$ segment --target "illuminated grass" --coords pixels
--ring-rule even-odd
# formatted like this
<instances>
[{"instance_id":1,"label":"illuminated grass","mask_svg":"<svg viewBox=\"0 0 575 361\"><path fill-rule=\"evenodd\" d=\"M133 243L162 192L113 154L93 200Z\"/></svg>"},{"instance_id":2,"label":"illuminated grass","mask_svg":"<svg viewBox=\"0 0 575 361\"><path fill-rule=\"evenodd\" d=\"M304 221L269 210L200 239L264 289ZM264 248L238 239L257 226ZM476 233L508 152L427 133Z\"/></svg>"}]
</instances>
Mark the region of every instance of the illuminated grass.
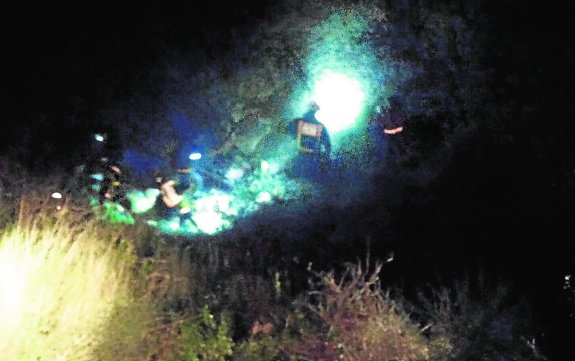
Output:
<instances>
[{"instance_id":1,"label":"illuminated grass","mask_svg":"<svg viewBox=\"0 0 575 361\"><path fill-rule=\"evenodd\" d=\"M114 243L99 236L91 225L73 226L68 222L59 220L54 222L20 224L0 235L0 341L1 359L7 361L32 360L93 360L93 351L97 346L115 307L129 298L130 268L133 264L133 258L128 250L115 248Z\"/></svg>"}]
</instances>

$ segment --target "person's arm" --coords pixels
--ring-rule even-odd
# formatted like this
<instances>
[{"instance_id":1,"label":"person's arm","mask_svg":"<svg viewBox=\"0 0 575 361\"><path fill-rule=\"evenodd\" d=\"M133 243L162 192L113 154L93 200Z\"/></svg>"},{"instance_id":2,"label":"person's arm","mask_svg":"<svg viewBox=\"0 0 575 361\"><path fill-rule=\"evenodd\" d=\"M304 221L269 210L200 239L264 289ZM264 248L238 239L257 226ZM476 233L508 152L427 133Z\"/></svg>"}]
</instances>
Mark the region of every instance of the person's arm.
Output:
<instances>
[{"instance_id":1,"label":"person's arm","mask_svg":"<svg viewBox=\"0 0 575 361\"><path fill-rule=\"evenodd\" d=\"M396 112L392 114L391 114L389 118L389 121L384 130L385 133L391 135L397 134L403 131L404 119L404 115L400 112Z\"/></svg>"}]
</instances>

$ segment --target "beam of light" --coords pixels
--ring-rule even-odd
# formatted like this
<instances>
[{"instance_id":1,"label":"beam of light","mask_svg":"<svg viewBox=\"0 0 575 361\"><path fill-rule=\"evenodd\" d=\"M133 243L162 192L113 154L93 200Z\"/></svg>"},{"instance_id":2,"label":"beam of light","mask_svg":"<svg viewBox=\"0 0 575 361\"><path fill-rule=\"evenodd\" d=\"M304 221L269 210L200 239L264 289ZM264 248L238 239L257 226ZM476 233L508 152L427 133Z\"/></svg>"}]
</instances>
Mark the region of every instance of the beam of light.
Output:
<instances>
[{"instance_id":1,"label":"beam of light","mask_svg":"<svg viewBox=\"0 0 575 361\"><path fill-rule=\"evenodd\" d=\"M99 142L103 142L104 140L104 136L102 134L98 133L97 132L94 136L94 139Z\"/></svg>"},{"instance_id":2,"label":"beam of light","mask_svg":"<svg viewBox=\"0 0 575 361\"><path fill-rule=\"evenodd\" d=\"M307 40L310 45L310 50L306 55L305 62L306 82L298 83L294 88L289 115L300 116L309 109L310 102L315 101L321 108L316 114L316 118L325 125L330 137L332 149L337 152L341 147L361 149L365 143L360 139L367 119L373 107L391 91L395 74L391 64L382 57L380 49L375 49L370 39L370 20L360 10L340 11L335 10L329 16L311 29Z\"/></svg>"},{"instance_id":3,"label":"beam of light","mask_svg":"<svg viewBox=\"0 0 575 361\"><path fill-rule=\"evenodd\" d=\"M202 158L202 154L198 152L194 152L189 155L189 159L192 160L198 160Z\"/></svg>"},{"instance_id":4,"label":"beam of light","mask_svg":"<svg viewBox=\"0 0 575 361\"><path fill-rule=\"evenodd\" d=\"M360 82L343 74L327 70L324 72L316 82L314 88L314 100L320 106L320 110L316 114L316 118L325 125L329 132L333 133L353 127L362 110L365 97Z\"/></svg>"}]
</instances>

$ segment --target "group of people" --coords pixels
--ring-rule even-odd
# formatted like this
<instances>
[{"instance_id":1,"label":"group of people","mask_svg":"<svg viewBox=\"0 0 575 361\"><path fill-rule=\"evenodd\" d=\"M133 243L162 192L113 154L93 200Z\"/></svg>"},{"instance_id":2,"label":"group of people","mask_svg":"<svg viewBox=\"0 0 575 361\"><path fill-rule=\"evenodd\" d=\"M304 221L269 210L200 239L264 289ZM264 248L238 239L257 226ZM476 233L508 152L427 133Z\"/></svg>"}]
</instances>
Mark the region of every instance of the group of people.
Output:
<instances>
[{"instance_id":1,"label":"group of people","mask_svg":"<svg viewBox=\"0 0 575 361\"><path fill-rule=\"evenodd\" d=\"M288 172L297 177L313 177L322 174L329 165L332 154L332 147L330 135L327 128L317 119L316 115L320 108L318 104L314 102L302 116L290 122L287 127L287 132L295 140L296 156ZM177 215L182 219L190 219L193 211L193 196L195 192L203 187L203 177L198 175L198 170L192 167L194 154L202 158L202 153L192 153L184 152L180 150L173 153L178 153L176 162L172 166L174 170L170 172L155 172L154 177L155 185L159 191L161 214L166 215ZM107 201L121 203L126 203L124 184L124 175L118 162L114 162L100 151L96 151L96 161L91 170L92 188L96 193L98 201L102 203ZM392 99L388 108L377 107L368 129L372 136L372 148L381 160L386 155L388 138L397 135L403 131L405 117L399 103ZM106 141L106 134L95 136L99 148L103 147ZM222 152L216 150L211 152L211 156L216 156Z\"/></svg>"},{"instance_id":2,"label":"group of people","mask_svg":"<svg viewBox=\"0 0 575 361\"><path fill-rule=\"evenodd\" d=\"M288 127L288 131L295 139L298 152L292 168L293 174L297 176L315 176L322 173L326 168L332 156L331 151L332 147L330 136L326 127L315 117L320 108L314 101L307 112L301 117L291 122ZM390 97L388 107L377 106L368 126L370 148L375 159L381 161L385 161L390 138L404 131L405 115L398 97Z\"/></svg>"}]
</instances>

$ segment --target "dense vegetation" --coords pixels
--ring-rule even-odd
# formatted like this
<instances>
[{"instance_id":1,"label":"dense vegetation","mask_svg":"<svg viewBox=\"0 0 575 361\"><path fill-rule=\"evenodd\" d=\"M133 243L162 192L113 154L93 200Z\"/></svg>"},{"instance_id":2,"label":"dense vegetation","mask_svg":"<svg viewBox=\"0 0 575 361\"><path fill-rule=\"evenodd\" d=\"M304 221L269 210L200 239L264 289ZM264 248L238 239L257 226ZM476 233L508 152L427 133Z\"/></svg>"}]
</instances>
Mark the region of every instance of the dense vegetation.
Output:
<instances>
[{"instance_id":1,"label":"dense vegetation","mask_svg":"<svg viewBox=\"0 0 575 361\"><path fill-rule=\"evenodd\" d=\"M46 48L60 46L48 41L23 53L30 68L13 76L25 91L13 91L15 107L5 115L9 125L27 124L26 131L0 132L0 150L9 158L10 169L2 173L0 258L2 296L13 293L17 273L27 282L43 282L42 288L19 288L23 295L45 299L46 303L22 302L21 319L9 315L19 333L1 330L0 349L13 352L9 358L128 360L308 360L541 359L538 347L542 338L548 357L559 356L570 337L559 330L572 326L573 301L560 292L572 292L567 277L571 273L574 157L569 136L573 53L568 44L566 13L558 7L548 11L514 1L489 4L465 2L286 1L270 9L269 15L229 32L210 28L194 39L158 19L126 32L120 25L92 49L86 38L68 39L76 51L63 63L41 57ZM96 126L115 134L118 148L128 148L165 161L181 134L171 121L178 113L214 135L219 145L232 138L251 161L258 162L269 150L257 145L264 135L277 135L293 109L293 96L307 80L319 50L312 42L334 37L331 31L344 23L342 39L360 39L357 49L372 48L386 80L375 87L374 104L395 93L403 100L409 123L403 135L393 144L385 168L350 155L354 181L321 197L267 208L223 235L189 238L159 236L137 218L135 226L112 226L101 221L98 212L84 203L88 197L71 169L83 162L88 150L70 140L70 132L87 136ZM67 188L63 211L54 211L50 192ZM26 263L39 272L54 273L53 279L44 279L25 269ZM69 339L62 336L60 321L77 332ZM115 55L87 63L86 58L99 52ZM99 23L74 24L89 34ZM124 46L140 56L137 60L121 53ZM134 39L137 31L150 35L150 40ZM87 263L101 271L92 274L83 266ZM19 303L2 299L15 312ZM100 292L102 305L88 295ZM62 78L71 67L77 76ZM44 312L38 323L28 317ZM276 144L274 136L260 144Z\"/></svg>"}]
</instances>

